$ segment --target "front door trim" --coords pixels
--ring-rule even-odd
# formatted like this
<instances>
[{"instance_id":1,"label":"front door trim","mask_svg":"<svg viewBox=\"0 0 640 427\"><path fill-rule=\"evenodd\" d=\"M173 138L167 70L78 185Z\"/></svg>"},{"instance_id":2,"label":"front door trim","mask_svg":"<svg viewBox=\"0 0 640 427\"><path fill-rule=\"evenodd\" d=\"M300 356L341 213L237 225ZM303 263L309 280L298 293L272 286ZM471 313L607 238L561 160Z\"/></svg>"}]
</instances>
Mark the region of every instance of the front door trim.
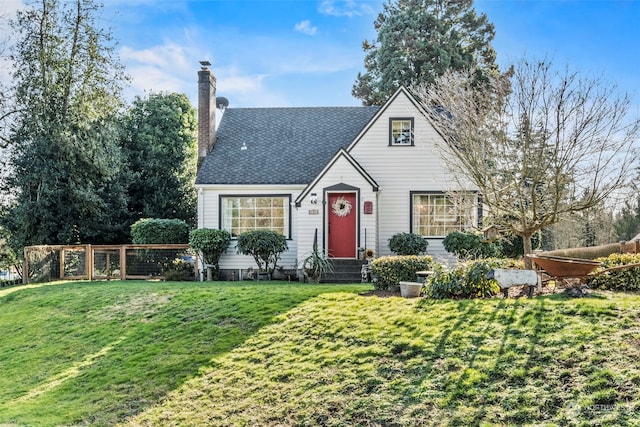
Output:
<instances>
[{"instance_id":1,"label":"front door trim","mask_svg":"<svg viewBox=\"0 0 640 427\"><path fill-rule=\"evenodd\" d=\"M330 248L329 245L329 217L332 208L329 202L329 195L339 193L351 193L355 195L355 206L352 207L352 211L355 216L355 245L353 249L354 257L343 257L349 259L356 259L358 255L357 250L360 244L360 189L343 183L323 188L325 204L324 202L324 226L323 224L324 234L323 244L328 254Z\"/></svg>"}]
</instances>

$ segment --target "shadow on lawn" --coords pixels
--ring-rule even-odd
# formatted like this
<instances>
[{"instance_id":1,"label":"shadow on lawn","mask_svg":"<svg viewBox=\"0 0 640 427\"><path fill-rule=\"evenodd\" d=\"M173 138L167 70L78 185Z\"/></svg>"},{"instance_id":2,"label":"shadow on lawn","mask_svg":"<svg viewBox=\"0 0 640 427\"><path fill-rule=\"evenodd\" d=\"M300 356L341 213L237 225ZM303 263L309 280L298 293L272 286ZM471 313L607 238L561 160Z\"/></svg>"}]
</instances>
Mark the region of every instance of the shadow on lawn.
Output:
<instances>
[{"instance_id":1,"label":"shadow on lawn","mask_svg":"<svg viewBox=\"0 0 640 427\"><path fill-rule=\"evenodd\" d=\"M596 371L601 367L592 366L592 361L606 353L607 349L593 343L602 336L601 319L615 319L618 313L612 305L589 304L588 301L607 299L603 294L591 293L586 298L574 299L562 294L541 296L534 299L520 299L445 301L424 300L417 303L417 311L441 315L442 311L449 312L439 335L432 337L437 344L427 359L434 362L413 373L412 383L417 386L425 380L425 375L435 377L439 386L435 393L441 396L439 409L449 415L442 425L480 425L486 422L513 425L533 423L566 422L571 415L580 417L579 411L572 414L570 409L576 405L576 396L583 395L586 402L593 394L596 408L605 404L613 408L618 400L608 397L604 400L585 384L585 372ZM614 414L619 422L629 415L622 412ZM612 416L605 413L598 416Z\"/></svg>"},{"instance_id":2,"label":"shadow on lawn","mask_svg":"<svg viewBox=\"0 0 640 427\"><path fill-rule=\"evenodd\" d=\"M59 292L58 300L50 302L43 300L36 303L67 319L73 319L74 327L67 325L68 354L60 354L60 365L51 372L35 372L42 380L30 387L47 393L23 393L0 406L0 422L12 420L31 425L67 425L72 424L113 425L148 408L211 365L212 359L236 348L262 328L278 321L278 316L323 293L339 291L358 292L362 287L289 284L280 282L191 283L139 282L76 282L47 287L49 295ZM56 372L107 345L109 349L88 363L72 376L66 376L49 388L49 379L61 377ZM42 331L43 342L35 344L38 348L47 345L47 337L63 336L64 326L53 316L50 328ZM14 291L11 296L21 294Z\"/></svg>"}]
</instances>

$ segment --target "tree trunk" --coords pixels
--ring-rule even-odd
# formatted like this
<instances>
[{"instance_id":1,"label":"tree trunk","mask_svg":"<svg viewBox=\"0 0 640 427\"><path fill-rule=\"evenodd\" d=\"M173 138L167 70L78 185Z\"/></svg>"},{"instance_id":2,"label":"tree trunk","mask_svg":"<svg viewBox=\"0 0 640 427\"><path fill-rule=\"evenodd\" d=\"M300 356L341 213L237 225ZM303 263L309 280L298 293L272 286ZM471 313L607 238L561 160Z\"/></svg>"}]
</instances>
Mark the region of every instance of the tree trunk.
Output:
<instances>
[{"instance_id":1,"label":"tree trunk","mask_svg":"<svg viewBox=\"0 0 640 427\"><path fill-rule=\"evenodd\" d=\"M532 254L533 250L532 249L532 241L531 241L533 234L521 234L520 237L522 238L523 242L523 251L524 255L525 267L527 269L533 269L533 265L532 260L526 255Z\"/></svg>"}]
</instances>

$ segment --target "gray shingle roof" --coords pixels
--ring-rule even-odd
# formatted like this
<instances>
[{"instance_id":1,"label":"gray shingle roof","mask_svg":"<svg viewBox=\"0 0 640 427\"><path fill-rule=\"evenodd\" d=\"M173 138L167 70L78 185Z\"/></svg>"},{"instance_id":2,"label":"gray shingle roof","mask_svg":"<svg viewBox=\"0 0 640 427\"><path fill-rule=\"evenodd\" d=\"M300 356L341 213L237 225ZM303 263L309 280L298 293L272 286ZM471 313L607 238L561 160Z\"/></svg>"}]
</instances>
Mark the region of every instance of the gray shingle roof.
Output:
<instances>
[{"instance_id":1,"label":"gray shingle roof","mask_svg":"<svg viewBox=\"0 0 640 427\"><path fill-rule=\"evenodd\" d=\"M373 117L381 107L304 107L300 108L230 108L225 111L217 132L217 139L213 149L204 160L198 172L196 184L308 184L332 158L340 148L346 148Z\"/></svg>"}]
</instances>

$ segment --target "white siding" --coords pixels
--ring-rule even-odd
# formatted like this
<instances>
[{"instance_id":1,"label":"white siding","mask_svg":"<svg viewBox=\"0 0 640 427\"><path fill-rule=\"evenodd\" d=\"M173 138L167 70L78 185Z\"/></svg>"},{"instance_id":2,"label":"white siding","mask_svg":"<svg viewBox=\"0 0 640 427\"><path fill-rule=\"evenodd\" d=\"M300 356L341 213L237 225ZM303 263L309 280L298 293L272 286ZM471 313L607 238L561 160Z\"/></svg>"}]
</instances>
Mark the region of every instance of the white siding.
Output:
<instances>
[{"instance_id":1,"label":"white siding","mask_svg":"<svg viewBox=\"0 0 640 427\"><path fill-rule=\"evenodd\" d=\"M410 191L449 191L459 189L457 182L442 160L438 147L443 141L441 137L419 110L405 94L401 92L368 129L358 142L350 148L350 153L356 160L376 181L381 186L378 197L379 221L377 254L389 255L388 242L389 238L399 232L407 232L411 231L410 216ZM389 146L389 119L396 117L414 117L414 146ZM435 257L450 258L449 254L444 250L441 239L429 239L428 253Z\"/></svg>"},{"instance_id":2,"label":"white siding","mask_svg":"<svg viewBox=\"0 0 640 427\"><path fill-rule=\"evenodd\" d=\"M359 238L358 245L364 247L365 243L365 229L367 236L367 245L372 248L375 243L376 227L376 194L373 190L372 186L354 167L344 156L340 156L332 166L316 183L309 193L316 193L318 197L317 205L311 205L309 195L303 200L298 210L298 259L302 260L311 252L313 243L314 230L318 228L318 239L320 248L326 248L328 236L325 234L327 217L327 209L331 209L326 204L324 189L340 184L346 184L359 190L359 205L353 212L359 216ZM373 214L364 214L364 201L372 201L374 208Z\"/></svg>"},{"instance_id":3,"label":"white siding","mask_svg":"<svg viewBox=\"0 0 640 427\"><path fill-rule=\"evenodd\" d=\"M291 204L305 187L299 186L229 186L211 186L203 185L198 187L198 228L209 228L218 229L220 225L220 216L219 195L270 195L279 194L291 196ZM252 257L241 255L236 252L235 240L234 239L226 252L220 259L220 269L244 270L257 267ZM290 206L291 230L291 239L287 241L289 249L283 254L277 265L287 269L295 267L298 250L297 245L297 234L296 229L297 225L296 210L295 206Z\"/></svg>"}]
</instances>

